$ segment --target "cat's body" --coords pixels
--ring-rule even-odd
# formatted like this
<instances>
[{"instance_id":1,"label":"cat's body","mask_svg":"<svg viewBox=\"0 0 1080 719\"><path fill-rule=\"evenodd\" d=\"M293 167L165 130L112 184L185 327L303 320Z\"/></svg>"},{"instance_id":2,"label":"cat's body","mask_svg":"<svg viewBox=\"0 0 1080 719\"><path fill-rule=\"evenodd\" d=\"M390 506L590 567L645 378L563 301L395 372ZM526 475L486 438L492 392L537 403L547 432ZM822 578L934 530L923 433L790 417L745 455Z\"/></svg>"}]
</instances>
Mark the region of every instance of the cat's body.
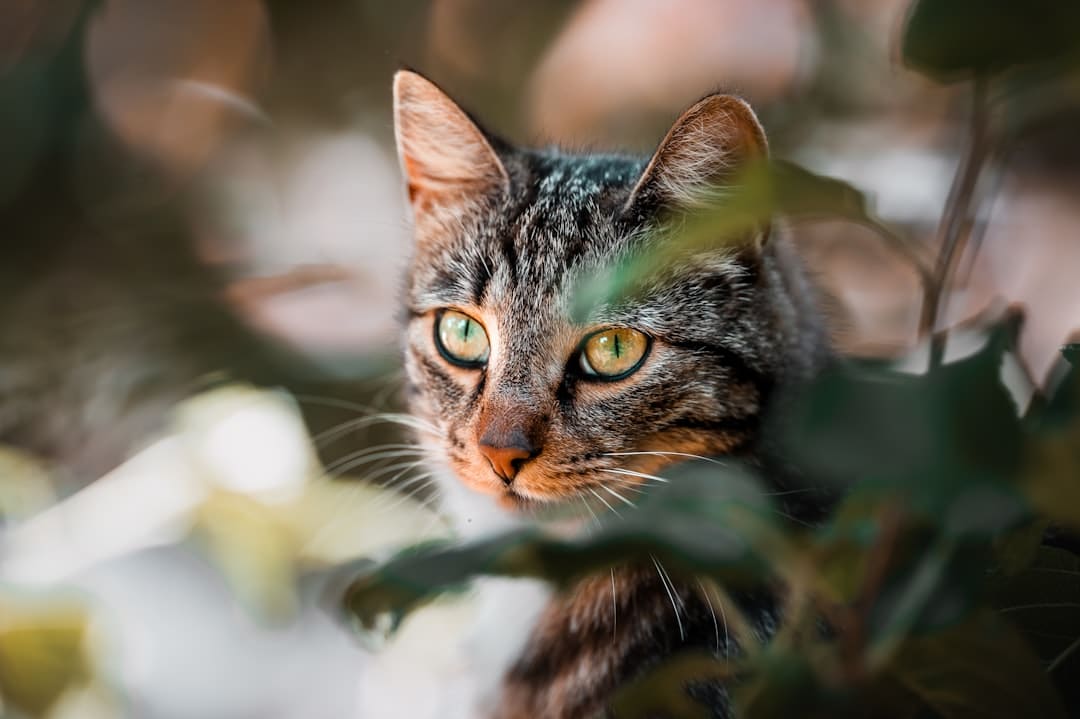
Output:
<instances>
[{"instance_id":1,"label":"cat's body","mask_svg":"<svg viewBox=\"0 0 1080 719\"><path fill-rule=\"evenodd\" d=\"M593 513L632 503L633 491L664 467L687 456L733 455L762 462L761 418L778 387L809 377L829 354L817 298L790 245L773 227L757 227L725 244L693 245L673 253L673 229L694 218L745 164L766 156L764 135L746 104L728 96L711 95L683 114L652 159L513 149L481 132L453 102L422 77L403 71L395 82L396 133L416 220L417 245L408 281L406 354L411 410L433 429L420 438L444 470L443 505L465 532L484 531L548 504L575 504ZM534 626L513 628L528 635L520 653L507 669L490 710L497 717L584 717L601 710L615 688L682 648L700 647L723 654L730 649L719 639L714 606L699 585L668 580L659 566L631 567L585 580L570 593L551 599ZM596 282L626 266L639 268L632 281L613 293ZM766 599L755 608L764 632L772 621L772 603ZM718 716L727 709L722 689L713 696Z\"/></svg>"}]
</instances>

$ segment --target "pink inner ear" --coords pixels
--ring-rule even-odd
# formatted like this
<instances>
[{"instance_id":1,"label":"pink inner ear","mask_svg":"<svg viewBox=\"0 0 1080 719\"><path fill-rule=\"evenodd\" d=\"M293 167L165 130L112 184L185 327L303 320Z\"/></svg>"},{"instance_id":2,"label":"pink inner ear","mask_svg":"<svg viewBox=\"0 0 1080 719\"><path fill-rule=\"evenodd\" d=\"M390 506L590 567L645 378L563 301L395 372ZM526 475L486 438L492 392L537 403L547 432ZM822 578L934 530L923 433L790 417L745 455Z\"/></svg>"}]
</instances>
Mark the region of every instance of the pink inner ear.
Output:
<instances>
[{"instance_id":1,"label":"pink inner ear","mask_svg":"<svg viewBox=\"0 0 1080 719\"><path fill-rule=\"evenodd\" d=\"M764 132L749 105L734 96L712 95L700 101L686 111L673 125L660 145L627 202L627 209L641 196L650 195L667 204L689 206L698 204L723 187L748 162L767 157L768 151Z\"/></svg>"},{"instance_id":2,"label":"pink inner ear","mask_svg":"<svg viewBox=\"0 0 1080 719\"><path fill-rule=\"evenodd\" d=\"M407 178L409 197L415 208L436 204L448 204L470 194L494 191L508 186L508 176L501 162L483 133L457 104L432 83L416 73L401 71L395 78L395 127L399 156Z\"/></svg>"}]
</instances>

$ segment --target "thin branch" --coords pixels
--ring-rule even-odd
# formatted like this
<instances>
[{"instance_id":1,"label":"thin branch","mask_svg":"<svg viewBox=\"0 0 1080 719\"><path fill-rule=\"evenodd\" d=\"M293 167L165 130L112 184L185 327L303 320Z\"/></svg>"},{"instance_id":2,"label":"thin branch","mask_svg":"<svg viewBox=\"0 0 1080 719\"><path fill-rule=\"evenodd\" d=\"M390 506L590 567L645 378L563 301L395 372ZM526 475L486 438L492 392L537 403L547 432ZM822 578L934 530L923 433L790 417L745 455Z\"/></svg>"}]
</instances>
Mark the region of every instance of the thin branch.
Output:
<instances>
[{"instance_id":1,"label":"thin branch","mask_svg":"<svg viewBox=\"0 0 1080 719\"><path fill-rule=\"evenodd\" d=\"M1051 662L1047 668L1047 673L1053 673L1073 654L1080 650L1080 638L1077 638Z\"/></svg>"},{"instance_id":2,"label":"thin branch","mask_svg":"<svg viewBox=\"0 0 1080 719\"><path fill-rule=\"evenodd\" d=\"M972 95L971 135L969 144L951 188L939 229L940 249L934 275L934 283L927 288L920 325L922 335L930 334L930 368L940 365L943 358L947 331L936 329L943 318L947 288L957 257L962 254L973 225L972 210L976 187L989 153L989 119L986 78L976 77L973 84Z\"/></svg>"}]
</instances>

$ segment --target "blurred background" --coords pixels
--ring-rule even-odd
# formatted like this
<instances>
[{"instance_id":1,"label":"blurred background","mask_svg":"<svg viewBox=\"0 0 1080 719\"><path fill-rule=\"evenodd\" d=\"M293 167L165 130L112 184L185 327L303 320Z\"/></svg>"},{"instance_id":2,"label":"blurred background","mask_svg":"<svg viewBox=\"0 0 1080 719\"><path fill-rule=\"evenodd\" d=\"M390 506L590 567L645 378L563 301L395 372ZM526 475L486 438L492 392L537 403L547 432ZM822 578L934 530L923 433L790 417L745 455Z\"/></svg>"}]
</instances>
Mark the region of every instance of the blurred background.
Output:
<instances>
[{"instance_id":1,"label":"blurred background","mask_svg":"<svg viewBox=\"0 0 1080 719\"><path fill-rule=\"evenodd\" d=\"M410 247L410 224L392 139L390 80L405 65L430 76L496 133L523 144L650 152L682 108L717 88L740 94L758 110L776 155L856 186L870 197L875 215L929 261L972 115L970 83L937 83L903 66L898 48L909 0L558 0L554 2L293 0L7 0L0 25L0 522L0 618L0 711L4 716L273 717L358 717L365 651L320 600L316 570L429 532L435 519L418 504L391 532L367 495L308 479L400 434L391 421L333 430L370 412L398 409L398 288ZM1002 138L977 191L976 228L947 304L946 324L959 323L1008 302L1028 308L1021 351L1035 378L1045 376L1061 343L1080 325L1080 142L1080 85L1074 77L1031 80L991 96L993 130ZM826 217L797 223L797 243L842 310L841 349L859 355L896 357L916 345L921 293L917 273L869 228ZM30 657L62 658L55 688L37 669L11 672ZM342 471L357 481L392 466L391 459ZM239 486L227 477L255 472L266 486ZM210 390L225 409L189 404ZM102 531L131 534L96 547ZM114 494L90 494L103 474ZM339 536L311 538L330 525L345 528ZM289 389L291 396L260 393L251 387ZM136 486L166 487L140 498Z\"/></svg>"}]
</instances>

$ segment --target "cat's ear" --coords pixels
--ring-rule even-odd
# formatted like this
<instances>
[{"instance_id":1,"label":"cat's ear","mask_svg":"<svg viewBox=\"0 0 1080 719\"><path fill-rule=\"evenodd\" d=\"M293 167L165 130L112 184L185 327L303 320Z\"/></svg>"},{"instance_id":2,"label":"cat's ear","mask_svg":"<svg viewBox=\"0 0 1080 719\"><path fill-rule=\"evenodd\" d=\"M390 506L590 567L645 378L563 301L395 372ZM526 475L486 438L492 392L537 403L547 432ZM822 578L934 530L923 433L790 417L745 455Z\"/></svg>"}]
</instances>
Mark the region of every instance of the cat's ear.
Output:
<instances>
[{"instance_id":1,"label":"cat's ear","mask_svg":"<svg viewBox=\"0 0 1080 719\"><path fill-rule=\"evenodd\" d=\"M730 95L714 94L699 101L681 115L660 144L624 206L624 213L638 214L644 212L689 210L708 205L723 196L725 190L749 164L767 160L768 148L764 131L750 107L745 101Z\"/></svg>"},{"instance_id":2,"label":"cat's ear","mask_svg":"<svg viewBox=\"0 0 1080 719\"><path fill-rule=\"evenodd\" d=\"M400 160L407 179L409 198L418 216L434 208L451 206L471 197L506 191L509 185L507 172L487 137L459 106L434 84L417 73L402 69L394 77L394 115L396 142Z\"/></svg>"}]
</instances>

